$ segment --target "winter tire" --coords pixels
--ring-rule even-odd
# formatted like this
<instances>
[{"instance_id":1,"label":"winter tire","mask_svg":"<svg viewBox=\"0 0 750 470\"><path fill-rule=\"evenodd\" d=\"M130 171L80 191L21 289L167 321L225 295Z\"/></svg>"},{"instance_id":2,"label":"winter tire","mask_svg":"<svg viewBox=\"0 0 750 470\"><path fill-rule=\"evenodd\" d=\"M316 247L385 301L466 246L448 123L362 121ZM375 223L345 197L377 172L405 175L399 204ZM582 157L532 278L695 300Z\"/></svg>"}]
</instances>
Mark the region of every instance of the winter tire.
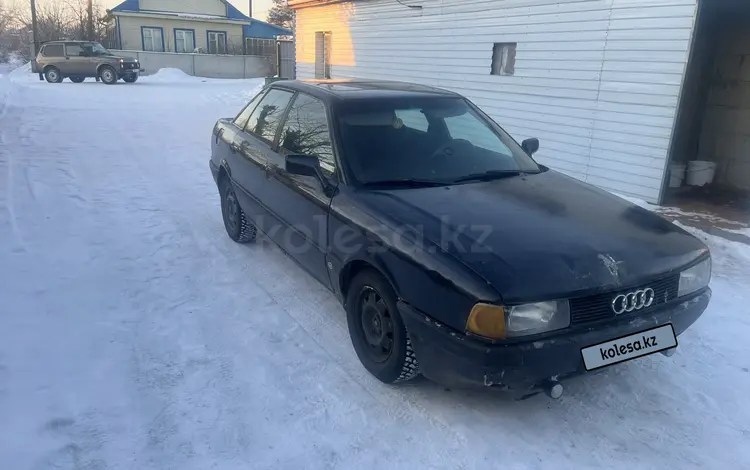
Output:
<instances>
[{"instance_id":1,"label":"winter tire","mask_svg":"<svg viewBox=\"0 0 750 470\"><path fill-rule=\"evenodd\" d=\"M116 71L112 67L108 66L103 66L99 72L99 76L102 82L108 85L112 85L116 84L118 80L118 76Z\"/></svg>"},{"instance_id":2,"label":"winter tire","mask_svg":"<svg viewBox=\"0 0 750 470\"><path fill-rule=\"evenodd\" d=\"M48 83L62 83L63 79L62 75L59 69L55 67L48 67L44 72L44 76Z\"/></svg>"},{"instance_id":3,"label":"winter tire","mask_svg":"<svg viewBox=\"0 0 750 470\"><path fill-rule=\"evenodd\" d=\"M76 83L80 83L84 82L85 78L83 77L69 77L72 82Z\"/></svg>"},{"instance_id":4,"label":"winter tire","mask_svg":"<svg viewBox=\"0 0 750 470\"><path fill-rule=\"evenodd\" d=\"M256 240L257 231L255 226L248 222L246 216L239 203L231 183L228 178L223 178L220 185L221 204L222 214L225 228L230 238L237 243L248 243Z\"/></svg>"},{"instance_id":5,"label":"winter tire","mask_svg":"<svg viewBox=\"0 0 750 470\"><path fill-rule=\"evenodd\" d=\"M124 81L127 83L134 83L138 80L138 76L136 75L132 75L134 76L127 76L123 77L123 81Z\"/></svg>"},{"instance_id":6,"label":"winter tire","mask_svg":"<svg viewBox=\"0 0 750 470\"><path fill-rule=\"evenodd\" d=\"M365 270L356 275L349 288L345 305L349 332L356 353L364 367L383 383L394 384L408 381L420 375L419 367L410 338L397 309L397 298L389 283L380 274L373 270Z\"/></svg>"}]
</instances>

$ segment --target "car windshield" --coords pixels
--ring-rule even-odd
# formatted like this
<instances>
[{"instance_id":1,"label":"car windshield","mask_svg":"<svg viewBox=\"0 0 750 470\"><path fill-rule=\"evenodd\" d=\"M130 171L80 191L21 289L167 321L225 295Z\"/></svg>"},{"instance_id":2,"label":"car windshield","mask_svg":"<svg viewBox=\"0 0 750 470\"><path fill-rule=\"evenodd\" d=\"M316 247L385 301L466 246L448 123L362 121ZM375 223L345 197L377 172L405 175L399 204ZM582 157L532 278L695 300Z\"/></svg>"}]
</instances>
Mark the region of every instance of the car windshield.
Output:
<instances>
[{"instance_id":1,"label":"car windshield","mask_svg":"<svg viewBox=\"0 0 750 470\"><path fill-rule=\"evenodd\" d=\"M401 181L414 183L414 181L451 183L496 178L540 171L539 167L508 134L478 113L463 98L441 98L360 100L345 102L337 107L338 122L346 161L356 180L361 184L393 183Z\"/></svg>"},{"instance_id":2,"label":"car windshield","mask_svg":"<svg viewBox=\"0 0 750 470\"><path fill-rule=\"evenodd\" d=\"M110 51L109 51L99 43L84 43L80 45L84 50L86 52L91 55L112 55Z\"/></svg>"}]
</instances>

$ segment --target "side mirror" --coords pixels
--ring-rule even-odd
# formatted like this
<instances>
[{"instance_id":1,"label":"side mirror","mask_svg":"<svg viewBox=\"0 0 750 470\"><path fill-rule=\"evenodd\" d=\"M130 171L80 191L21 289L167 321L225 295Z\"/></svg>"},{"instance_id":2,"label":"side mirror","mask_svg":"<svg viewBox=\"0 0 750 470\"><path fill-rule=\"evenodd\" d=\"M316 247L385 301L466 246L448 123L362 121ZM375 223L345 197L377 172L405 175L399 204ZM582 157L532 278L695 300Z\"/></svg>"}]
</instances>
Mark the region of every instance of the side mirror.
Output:
<instances>
[{"instance_id":1,"label":"side mirror","mask_svg":"<svg viewBox=\"0 0 750 470\"><path fill-rule=\"evenodd\" d=\"M530 156L531 156L539 150L540 144L538 138L530 138L523 141L521 145L522 149Z\"/></svg>"},{"instance_id":2,"label":"side mirror","mask_svg":"<svg viewBox=\"0 0 750 470\"><path fill-rule=\"evenodd\" d=\"M288 173L303 176L307 176L316 177L321 184L325 193L329 196L333 194L334 187L322 171L318 157L307 155L293 155L295 154L286 156L285 161L285 168Z\"/></svg>"},{"instance_id":3,"label":"side mirror","mask_svg":"<svg viewBox=\"0 0 750 470\"><path fill-rule=\"evenodd\" d=\"M287 155L285 161L285 166L288 173L297 175L318 177L321 172L319 161L317 157L306 155Z\"/></svg>"}]
</instances>

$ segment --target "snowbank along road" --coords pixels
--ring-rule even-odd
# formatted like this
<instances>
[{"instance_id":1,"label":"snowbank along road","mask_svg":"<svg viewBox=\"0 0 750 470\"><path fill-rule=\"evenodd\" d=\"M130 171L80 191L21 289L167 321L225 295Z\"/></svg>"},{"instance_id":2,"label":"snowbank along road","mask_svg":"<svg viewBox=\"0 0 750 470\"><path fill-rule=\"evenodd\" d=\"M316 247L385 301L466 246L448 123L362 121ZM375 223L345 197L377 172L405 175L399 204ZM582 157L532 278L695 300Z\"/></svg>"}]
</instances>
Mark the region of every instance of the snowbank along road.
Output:
<instances>
[{"instance_id":1,"label":"snowbank along road","mask_svg":"<svg viewBox=\"0 0 750 470\"><path fill-rule=\"evenodd\" d=\"M229 241L222 226L217 191L207 166L211 128L217 118L234 115L261 85L258 81L225 81L190 78L167 70L134 85L105 86L96 82L48 84L20 70L0 78L0 469L90 469L455 469L496 468L519 469L750 468L750 341L750 249L704 236L714 253L713 301L704 316L682 336L675 357L651 356L567 383L565 397L554 402L541 395L520 403L490 391L450 391L423 380L404 387L386 387L367 374L357 360L347 334L344 311L333 296L269 244L241 246Z\"/></svg>"}]
</instances>

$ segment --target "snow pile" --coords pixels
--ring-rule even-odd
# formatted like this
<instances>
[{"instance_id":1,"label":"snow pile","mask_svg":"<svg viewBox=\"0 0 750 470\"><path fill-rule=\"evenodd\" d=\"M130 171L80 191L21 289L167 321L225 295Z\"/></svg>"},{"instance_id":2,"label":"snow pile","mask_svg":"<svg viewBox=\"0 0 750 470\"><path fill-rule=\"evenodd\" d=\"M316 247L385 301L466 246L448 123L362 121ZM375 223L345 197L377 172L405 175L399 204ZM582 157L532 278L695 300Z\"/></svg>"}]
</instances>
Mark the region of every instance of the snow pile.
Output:
<instances>
[{"instance_id":1,"label":"snow pile","mask_svg":"<svg viewBox=\"0 0 750 470\"><path fill-rule=\"evenodd\" d=\"M183 70L176 68L163 68L158 70L155 74L148 76L148 81L153 82L167 82L171 83L178 82L186 82L205 81L205 78L197 77L186 74Z\"/></svg>"}]
</instances>

